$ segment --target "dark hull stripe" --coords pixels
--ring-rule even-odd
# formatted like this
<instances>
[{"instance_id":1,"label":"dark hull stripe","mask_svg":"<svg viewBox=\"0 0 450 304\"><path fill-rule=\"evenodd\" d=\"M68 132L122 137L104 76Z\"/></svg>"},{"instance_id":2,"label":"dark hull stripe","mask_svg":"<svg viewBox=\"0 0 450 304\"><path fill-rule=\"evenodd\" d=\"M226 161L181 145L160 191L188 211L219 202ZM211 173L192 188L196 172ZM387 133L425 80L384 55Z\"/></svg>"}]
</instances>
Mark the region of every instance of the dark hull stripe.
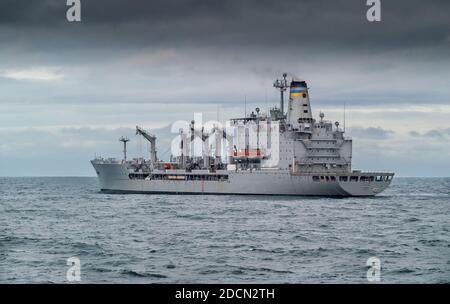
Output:
<instances>
[{"instance_id":1,"label":"dark hull stripe","mask_svg":"<svg viewBox=\"0 0 450 304\"><path fill-rule=\"evenodd\" d=\"M164 191L150 191L128 190L119 190L101 189L101 192L111 194L159 194L182 195L234 195L257 196L282 196L313 197L328 197L341 198L355 196L355 195L345 194L339 195L341 194L335 195L330 195L298 194L281 194L249 193L234 193L212 192L186 192ZM359 197L372 197L375 195L362 195Z\"/></svg>"}]
</instances>

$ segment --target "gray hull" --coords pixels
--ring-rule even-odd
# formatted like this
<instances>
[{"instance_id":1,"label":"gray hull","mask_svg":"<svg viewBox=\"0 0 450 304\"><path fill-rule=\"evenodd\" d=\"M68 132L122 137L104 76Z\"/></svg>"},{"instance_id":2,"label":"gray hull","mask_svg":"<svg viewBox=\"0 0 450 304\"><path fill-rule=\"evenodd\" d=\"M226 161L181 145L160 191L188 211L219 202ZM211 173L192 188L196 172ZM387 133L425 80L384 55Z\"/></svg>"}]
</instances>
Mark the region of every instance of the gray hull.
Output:
<instances>
[{"instance_id":1,"label":"gray hull","mask_svg":"<svg viewBox=\"0 0 450 304\"><path fill-rule=\"evenodd\" d=\"M393 173L366 173L330 174L323 176L308 174L293 174L286 170L274 170L236 171L226 171L227 180L180 180L134 179L130 178L130 171L125 164L117 163L97 163L93 161L92 163L97 173L102 191L122 193L142 193L207 194L239 194L262 195L294 195L317 196L372 196L378 194L388 187L392 179ZM383 176L380 181L376 181L377 176ZM341 180L341 176L347 177L347 181ZM349 180L353 176L353 181Z\"/></svg>"}]
</instances>

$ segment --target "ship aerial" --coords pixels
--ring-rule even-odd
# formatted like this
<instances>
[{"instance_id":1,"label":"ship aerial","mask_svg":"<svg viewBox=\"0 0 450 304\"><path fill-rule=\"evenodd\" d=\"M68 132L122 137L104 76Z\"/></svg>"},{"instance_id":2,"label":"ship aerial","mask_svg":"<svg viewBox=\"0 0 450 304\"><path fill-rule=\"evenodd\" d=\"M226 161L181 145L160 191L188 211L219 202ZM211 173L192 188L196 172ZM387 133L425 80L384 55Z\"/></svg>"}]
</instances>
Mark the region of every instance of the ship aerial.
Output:
<instances>
[{"instance_id":1,"label":"ship aerial","mask_svg":"<svg viewBox=\"0 0 450 304\"><path fill-rule=\"evenodd\" d=\"M91 161L99 180L101 191L112 193L149 193L200 194L294 195L317 196L374 196L387 188L393 179L394 173L389 171L374 171L368 172L352 169L352 139L344 136L345 130L339 123L326 120L324 114L320 113L318 121L312 117L309 92L306 81L296 78L288 79L286 73L282 78L275 81L274 86L280 93L280 105L263 114L259 108L244 117L231 119L223 126L219 123L206 126L193 120L185 127L179 129L170 160L166 162L157 158L156 136L141 127L136 126L136 133L149 141L150 155L148 159L142 158L127 159L127 151L126 146L129 139L124 137L120 138L124 148L123 159L104 158L98 157ZM289 90L288 103L285 112L284 105L284 95Z\"/></svg>"}]
</instances>

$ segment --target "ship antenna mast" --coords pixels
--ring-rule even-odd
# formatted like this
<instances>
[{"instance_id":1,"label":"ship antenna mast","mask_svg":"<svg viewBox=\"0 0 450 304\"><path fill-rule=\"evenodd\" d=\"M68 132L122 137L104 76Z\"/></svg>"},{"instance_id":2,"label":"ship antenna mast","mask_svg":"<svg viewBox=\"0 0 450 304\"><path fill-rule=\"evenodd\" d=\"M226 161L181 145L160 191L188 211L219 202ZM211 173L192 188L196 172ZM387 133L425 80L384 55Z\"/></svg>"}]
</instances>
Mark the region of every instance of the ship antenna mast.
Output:
<instances>
[{"instance_id":1,"label":"ship antenna mast","mask_svg":"<svg viewBox=\"0 0 450 304\"><path fill-rule=\"evenodd\" d=\"M125 137L122 136L119 140L119 141L123 142L123 147L124 161L126 161L127 157L127 142L131 141L130 140L129 138Z\"/></svg>"},{"instance_id":2,"label":"ship antenna mast","mask_svg":"<svg viewBox=\"0 0 450 304\"><path fill-rule=\"evenodd\" d=\"M288 87L288 82L286 78L287 77L287 73L283 73L283 79L279 79L275 80L274 84L272 85L280 91L280 110L283 117L284 115L284 93Z\"/></svg>"},{"instance_id":3,"label":"ship antenna mast","mask_svg":"<svg viewBox=\"0 0 450 304\"><path fill-rule=\"evenodd\" d=\"M247 113L246 115L247 111L247 97L248 96L244 95L244 117L247 117Z\"/></svg>"},{"instance_id":4,"label":"ship antenna mast","mask_svg":"<svg viewBox=\"0 0 450 304\"><path fill-rule=\"evenodd\" d=\"M344 100L344 110L343 117L344 115L343 120L343 126L344 132L345 134L346 128L346 103Z\"/></svg>"}]
</instances>

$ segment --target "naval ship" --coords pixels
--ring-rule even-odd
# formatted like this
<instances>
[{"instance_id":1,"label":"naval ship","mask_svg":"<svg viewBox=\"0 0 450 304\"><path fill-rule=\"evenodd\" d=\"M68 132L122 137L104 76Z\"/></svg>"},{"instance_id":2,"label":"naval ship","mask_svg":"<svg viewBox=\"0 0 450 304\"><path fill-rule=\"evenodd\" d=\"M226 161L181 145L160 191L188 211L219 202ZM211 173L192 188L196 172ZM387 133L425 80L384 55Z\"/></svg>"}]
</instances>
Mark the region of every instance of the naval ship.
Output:
<instances>
[{"instance_id":1,"label":"naval ship","mask_svg":"<svg viewBox=\"0 0 450 304\"><path fill-rule=\"evenodd\" d=\"M204 125L191 121L186 128L180 128L169 162L158 159L156 147L156 136L141 127L136 126L136 134L146 139L150 144L149 158L135 158L127 161L126 149L129 139L124 137L120 138L123 144L123 159L97 157L91 161L99 180L101 191L111 193L137 193L216 194L277 195L332 196L340 197L355 196L374 196L387 188L393 179L394 173L387 171L366 172L352 169L352 139L344 136L345 130L339 123L325 120L325 115L321 112L317 121L312 115L308 87L305 81L297 78L288 79L286 72L282 78L276 80L273 87L280 91L280 105L262 113L259 108L244 117L230 119L225 126L215 124L207 130ZM284 95L289 91L287 107L284 111Z\"/></svg>"}]
</instances>

